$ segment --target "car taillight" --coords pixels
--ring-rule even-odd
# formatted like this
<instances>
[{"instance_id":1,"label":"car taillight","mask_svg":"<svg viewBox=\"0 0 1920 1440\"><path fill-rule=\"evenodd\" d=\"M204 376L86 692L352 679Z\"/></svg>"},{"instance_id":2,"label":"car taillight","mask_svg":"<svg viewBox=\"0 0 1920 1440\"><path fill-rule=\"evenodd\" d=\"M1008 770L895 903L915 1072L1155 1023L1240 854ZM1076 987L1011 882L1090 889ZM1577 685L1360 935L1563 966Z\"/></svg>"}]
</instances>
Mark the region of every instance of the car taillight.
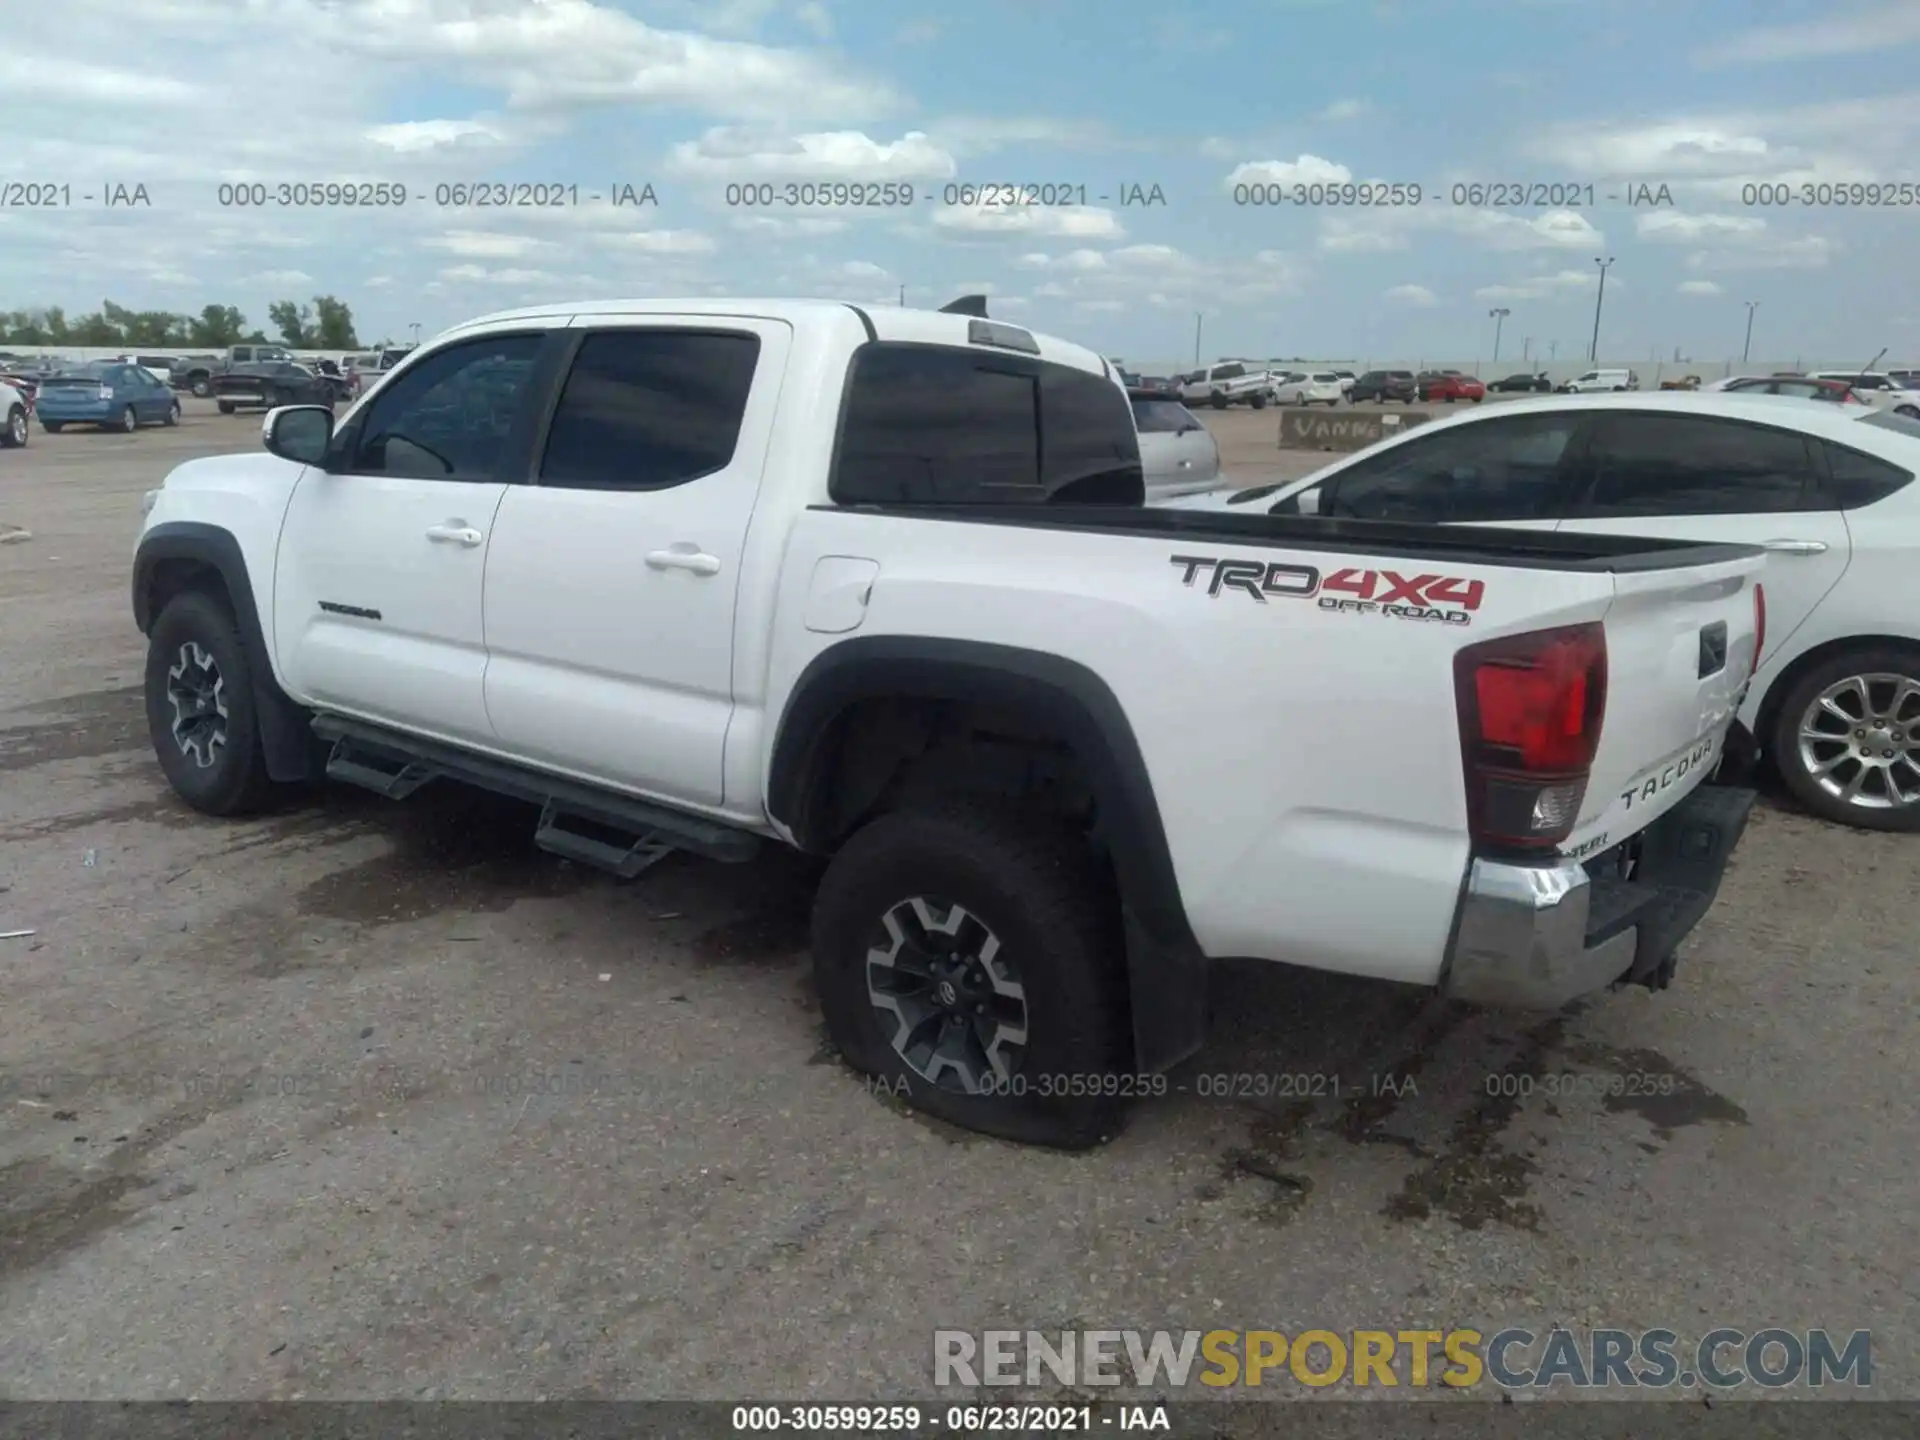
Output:
<instances>
[{"instance_id":1,"label":"car taillight","mask_svg":"<svg viewBox=\"0 0 1920 1440\"><path fill-rule=\"evenodd\" d=\"M1576 823L1600 739L1607 687L1607 652L1603 625L1595 622L1496 639L1464 648L1455 656L1455 679L1470 832L1475 848L1551 849L1563 841Z\"/></svg>"},{"instance_id":2,"label":"car taillight","mask_svg":"<svg viewBox=\"0 0 1920 1440\"><path fill-rule=\"evenodd\" d=\"M111 386L103 384L98 389L96 393L99 400L109 400L113 398L114 391Z\"/></svg>"},{"instance_id":3,"label":"car taillight","mask_svg":"<svg viewBox=\"0 0 1920 1440\"><path fill-rule=\"evenodd\" d=\"M1756 581L1754 588L1755 638L1753 666L1750 674L1757 674L1766 639L1767 621L1764 586Z\"/></svg>"}]
</instances>

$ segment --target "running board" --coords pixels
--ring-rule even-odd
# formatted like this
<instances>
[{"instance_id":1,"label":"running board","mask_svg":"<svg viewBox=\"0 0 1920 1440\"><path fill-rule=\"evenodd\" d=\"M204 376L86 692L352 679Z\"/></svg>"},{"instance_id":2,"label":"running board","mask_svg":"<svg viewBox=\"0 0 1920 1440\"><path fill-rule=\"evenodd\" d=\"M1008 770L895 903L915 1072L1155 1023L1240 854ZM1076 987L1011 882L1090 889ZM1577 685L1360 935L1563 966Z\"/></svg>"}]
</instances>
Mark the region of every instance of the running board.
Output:
<instances>
[{"instance_id":1,"label":"running board","mask_svg":"<svg viewBox=\"0 0 1920 1440\"><path fill-rule=\"evenodd\" d=\"M752 860L762 844L759 837L731 826L489 757L338 716L321 714L312 721L314 733L333 746L326 768L327 777L369 789L388 798L403 798L435 778L455 780L542 807L534 842L549 853L629 879L642 874L677 849L729 864Z\"/></svg>"}]
</instances>

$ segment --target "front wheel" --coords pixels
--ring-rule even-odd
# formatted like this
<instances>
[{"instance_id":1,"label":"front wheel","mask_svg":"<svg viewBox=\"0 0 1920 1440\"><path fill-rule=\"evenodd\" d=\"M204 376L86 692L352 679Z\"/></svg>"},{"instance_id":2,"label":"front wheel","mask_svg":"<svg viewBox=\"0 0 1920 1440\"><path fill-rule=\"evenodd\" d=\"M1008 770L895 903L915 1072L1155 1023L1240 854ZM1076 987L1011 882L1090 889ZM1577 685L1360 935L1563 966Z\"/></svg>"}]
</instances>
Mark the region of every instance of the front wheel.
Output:
<instances>
[{"instance_id":1,"label":"front wheel","mask_svg":"<svg viewBox=\"0 0 1920 1440\"><path fill-rule=\"evenodd\" d=\"M182 413L180 404L176 400L170 404L162 422L169 427L174 427L179 425Z\"/></svg>"},{"instance_id":2,"label":"front wheel","mask_svg":"<svg viewBox=\"0 0 1920 1440\"><path fill-rule=\"evenodd\" d=\"M27 444L30 433L25 408L17 405L10 408L7 414L4 432L0 432L0 444L4 444L7 448L22 448Z\"/></svg>"},{"instance_id":3,"label":"front wheel","mask_svg":"<svg viewBox=\"0 0 1920 1440\"><path fill-rule=\"evenodd\" d=\"M1894 413L1909 418L1920 419L1920 408L1910 404L1905 404L1895 407Z\"/></svg>"},{"instance_id":4,"label":"front wheel","mask_svg":"<svg viewBox=\"0 0 1920 1440\"><path fill-rule=\"evenodd\" d=\"M134 406L126 406L119 417L118 427L122 433L130 434L135 432L140 424Z\"/></svg>"},{"instance_id":5,"label":"front wheel","mask_svg":"<svg viewBox=\"0 0 1920 1440\"><path fill-rule=\"evenodd\" d=\"M829 1034L847 1061L884 1091L939 1119L999 1138L1071 1149L1088 1149L1117 1133L1124 1109L1120 1083L1130 1048L1117 910L1083 841L991 806L958 802L949 808L888 813L856 833L832 860L815 902L813 938L816 981Z\"/></svg>"},{"instance_id":6,"label":"front wheel","mask_svg":"<svg viewBox=\"0 0 1920 1440\"><path fill-rule=\"evenodd\" d=\"M1772 759L1790 793L1809 810L1823 818L1859 828L1890 831L1920 831L1920 652L1896 647L1873 647L1842 653L1808 670L1781 700L1769 745Z\"/></svg>"},{"instance_id":7,"label":"front wheel","mask_svg":"<svg viewBox=\"0 0 1920 1440\"><path fill-rule=\"evenodd\" d=\"M193 808L217 816L242 815L262 808L272 792L256 718L249 660L232 616L221 603L201 592L191 590L172 599L151 626L144 680L145 707L155 756L174 791Z\"/></svg>"},{"instance_id":8,"label":"front wheel","mask_svg":"<svg viewBox=\"0 0 1920 1440\"><path fill-rule=\"evenodd\" d=\"M1251 397L1250 402L1251 407L1255 410L1260 410L1264 409L1268 402L1267 396L1263 394L1256 394Z\"/></svg>"}]
</instances>

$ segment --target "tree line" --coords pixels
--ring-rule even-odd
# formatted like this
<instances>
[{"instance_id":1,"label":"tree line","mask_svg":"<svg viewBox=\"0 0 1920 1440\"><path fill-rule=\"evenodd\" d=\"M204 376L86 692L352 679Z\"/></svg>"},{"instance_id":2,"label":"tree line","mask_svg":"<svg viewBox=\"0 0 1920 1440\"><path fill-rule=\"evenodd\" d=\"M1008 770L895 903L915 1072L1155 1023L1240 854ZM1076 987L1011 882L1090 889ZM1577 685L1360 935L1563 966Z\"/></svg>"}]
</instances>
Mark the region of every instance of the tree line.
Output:
<instances>
[{"instance_id":1,"label":"tree line","mask_svg":"<svg viewBox=\"0 0 1920 1440\"><path fill-rule=\"evenodd\" d=\"M268 306L268 320L275 333L271 336L254 327L236 307L209 303L196 315L150 310L134 310L106 300L98 311L70 318L61 307L0 311L0 345L14 348L117 347L163 352L176 349L217 350L236 344L277 342L296 349L353 350L362 348L348 304L331 295L313 297L310 305L281 300Z\"/></svg>"}]
</instances>

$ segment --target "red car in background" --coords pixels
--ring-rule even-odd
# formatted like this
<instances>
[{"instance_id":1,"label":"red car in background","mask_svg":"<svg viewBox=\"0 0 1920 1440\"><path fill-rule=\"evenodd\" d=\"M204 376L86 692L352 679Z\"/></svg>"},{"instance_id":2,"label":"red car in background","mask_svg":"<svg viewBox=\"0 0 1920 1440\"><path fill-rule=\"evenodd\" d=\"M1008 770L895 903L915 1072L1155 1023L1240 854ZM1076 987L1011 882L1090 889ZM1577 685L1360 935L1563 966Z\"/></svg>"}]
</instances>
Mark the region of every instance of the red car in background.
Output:
<instances>
[{"instance_id":1,"label":"red car in background","mask_svg":"<svg viewBox=\"0 0 1920 1440\"><path fill-rule=\"evenodd\" d=\"M1486 397L1486 387L1482 382L1457 371L1427 372L1418 378L1417 387L1418 399L1422 402L1442 401L1448 403L1463 400L1478 403Z\"/></svg>"}]
</instances>

